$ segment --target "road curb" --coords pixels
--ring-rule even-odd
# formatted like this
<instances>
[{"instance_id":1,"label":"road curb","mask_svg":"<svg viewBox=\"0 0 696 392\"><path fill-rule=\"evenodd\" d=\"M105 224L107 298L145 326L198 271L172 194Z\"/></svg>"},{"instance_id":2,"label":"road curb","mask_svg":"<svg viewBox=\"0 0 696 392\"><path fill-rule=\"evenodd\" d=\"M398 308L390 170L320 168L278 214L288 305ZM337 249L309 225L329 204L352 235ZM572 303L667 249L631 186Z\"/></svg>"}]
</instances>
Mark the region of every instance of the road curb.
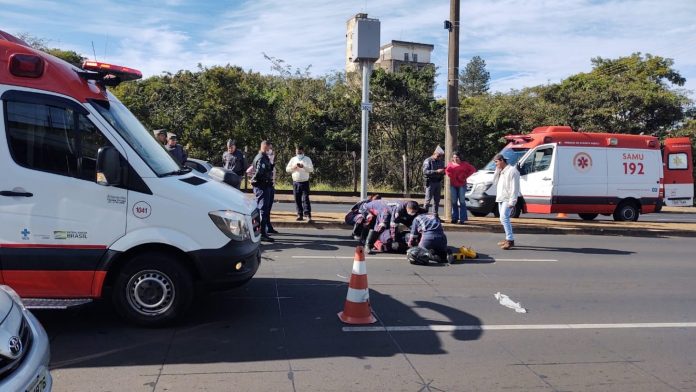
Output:
<instances>
[{"instance_id":1,"label":"road curb","mask_svg":"<svg viewBox=\"0 0 696 392\"><path fill-rule=\"evenodd\" d=\"M696 231L684 230L675 230L619 227L615 228L593 227L586 227L582 228L574 227L559 227L539 226L517 225L513 224L513 229L516 234L543 234L586 235L602 235L636 237L696 237ZM339 222L317 222L311 223L303 222L281 221L273 221L273 226L278 228L317 229L350 229L350 226ZM503 233L502 226L494 224L477 224L456 225L448 224L444 225L446 232L478 232Z\"/></svg>"}]
</instances>

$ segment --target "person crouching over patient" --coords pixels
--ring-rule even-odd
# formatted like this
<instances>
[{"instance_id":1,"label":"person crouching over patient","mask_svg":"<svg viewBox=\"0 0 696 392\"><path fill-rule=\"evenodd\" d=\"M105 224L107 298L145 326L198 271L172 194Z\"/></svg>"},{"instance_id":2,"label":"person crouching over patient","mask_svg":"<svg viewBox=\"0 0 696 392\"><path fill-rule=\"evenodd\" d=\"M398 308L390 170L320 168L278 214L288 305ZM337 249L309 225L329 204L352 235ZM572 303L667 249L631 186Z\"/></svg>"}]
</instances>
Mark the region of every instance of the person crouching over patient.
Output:
<instances>
[{"instance_id":1,"label":"person crouching over patient","mask_svg":"<svg viewBox=\"0 0 696 392\"><path fill-rule=\"evenodd\" d=\"M410 237L408 240L409 247L418 247L428 251L431 260L438 262L447 262L448 252L447 238L440 220L437 216L426 214L417 215L419 211L418 202L412 201L407 204L408 214L415 217L412 223Z\"/></svg>"}]
</instances>

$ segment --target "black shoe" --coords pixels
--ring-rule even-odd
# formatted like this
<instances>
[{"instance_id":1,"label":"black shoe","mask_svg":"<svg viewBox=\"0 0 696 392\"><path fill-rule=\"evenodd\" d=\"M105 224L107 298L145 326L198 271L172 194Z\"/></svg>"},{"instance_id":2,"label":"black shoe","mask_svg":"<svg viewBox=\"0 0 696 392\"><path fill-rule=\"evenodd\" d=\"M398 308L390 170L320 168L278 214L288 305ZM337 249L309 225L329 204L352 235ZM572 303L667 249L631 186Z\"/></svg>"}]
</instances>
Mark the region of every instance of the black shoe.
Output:
<instances>
[{"instance_id":1,"label":"black shoe","mask_svg":"<svg viewBox=\"0 0 696 392\"><path fill-rule=\"evenodd\" d=\"M269 229L267 231L268 234L278 234L279 232L273 228Z\"/></svg>"},{"instance_id":2,"label":"black shoe","mask_svg":"<svg viewBox=\"0 0 696 392\"><path fill-rule=\"evenodd\" d=\"M262 234L261 237L261 241L270 242L274 242L274 239L269 236L266 234Z\"/></svg>"},{"instance_id":3,"label":"black shoe","mask_svg":"<svg viewBox=\"0 0 696 392\"><path fill-rule=\"evenodd\" d=\"M307 218L308 218L307 223L314 223L313 218L312 220L311 216L308 215Z\"/></svg>"},{"instance_id":4,"label":"black shoe","mask_svg":"<svg viewBox=\"0 0 696 392\"><path fill-rule=\"evenodd\" d=\"M457 220L451 220L450 223L453 224L457 224Z\"/></svg>"},{"instance_id":5,"label":"black shoe","mask_svg":"<svg viewBox=\"0 0 696 392\"><path fill-rule=\"evenodd\" d=\"M302 221L304 220L303 216L299 215L298 215L296 219L296 221Z\"/></svg>"}]
</instances>

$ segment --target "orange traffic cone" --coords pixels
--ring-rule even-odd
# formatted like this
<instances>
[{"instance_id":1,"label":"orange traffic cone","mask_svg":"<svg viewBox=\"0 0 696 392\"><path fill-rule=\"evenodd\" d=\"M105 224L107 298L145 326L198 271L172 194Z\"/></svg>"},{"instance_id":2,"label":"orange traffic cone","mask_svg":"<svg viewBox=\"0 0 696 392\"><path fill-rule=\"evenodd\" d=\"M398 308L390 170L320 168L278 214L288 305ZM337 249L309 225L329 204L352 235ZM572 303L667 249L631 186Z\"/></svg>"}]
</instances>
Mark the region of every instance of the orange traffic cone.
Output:
<instances>
[{"instance_id":1,"label":"orange traffic cone","mask_svg":"<svg viewBox=\"0 0 696 392\"><path fill-rule=\"evenodd\" d=\"M557 214L557 218L566 218L569 216L565 213L561 213L563 212Z\"/></svg>"},{"instance_id":2,"label":"orange traffic cone","mask_svg":"<svg viewBox=\"0 0 696 392\"><path fill-rule=\"evenodd\" d=\"M363 246L356 247L353 268L350 280L346 299L343 311L338 313L338 316L341 321L348 324L368 324L375 323L377 320L372 314L369 302L369 293Z\"/></svg>"}]
</instances>

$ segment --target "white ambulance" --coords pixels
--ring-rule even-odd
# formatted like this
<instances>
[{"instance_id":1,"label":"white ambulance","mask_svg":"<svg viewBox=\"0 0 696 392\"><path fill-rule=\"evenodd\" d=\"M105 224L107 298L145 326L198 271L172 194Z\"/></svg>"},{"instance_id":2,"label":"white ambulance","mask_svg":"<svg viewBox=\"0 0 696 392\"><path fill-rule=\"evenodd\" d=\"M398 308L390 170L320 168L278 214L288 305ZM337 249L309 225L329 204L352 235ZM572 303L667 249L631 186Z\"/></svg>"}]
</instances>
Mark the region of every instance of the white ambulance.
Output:
<instances>
[{"instance_id":1,"label":"white ambulance","mask_svg":"<svg viewBox=\"0 0 696 392\"><path fill-rule=\"evenodd\" d=\"M30 307L64 307L110 296L121 316L145 326L164 324L180 316L192 303L195 289L221 289L242 285L254 276L260 264L260 235L258 213L253 204L234 188L201 176L185 167L180 167L134 116L105 87L141 77L140 72L129 68L87 61L81 69L31 47L11 35L0 32L0 208L0 282L14 288Z\"/></svg>"},{"instance_id":2,"label":"white ambulance","mask_svg":"<svg viewBox=\"0 0 696 392\"><path fill-rule=\"evenodd\" d=\"M600 214L613 215L615 220L637 220L640 213L650 213L659 209L664 200L668 203L663 193L668 189L672 192L672 196L686 203L693 203L693 184L690 142L688 138L668 139L662 152L657 138L653 136L574 132L569 126L536 127L529 135L511 135L506 138L511 142L501 151L511 164L517 164L521 173L520 188L522 195L513 216L519 216L520 212L543 213L577 213L582 219L591 220ZM468 178L467 205L474 215L484 215L492 211L497 212L495 204L495 188L491 186L493 170L487 167ZM663 166L662 153L667 163ZM665 179L670 179L668 187Z\"/></svg>"}]
</instances>

